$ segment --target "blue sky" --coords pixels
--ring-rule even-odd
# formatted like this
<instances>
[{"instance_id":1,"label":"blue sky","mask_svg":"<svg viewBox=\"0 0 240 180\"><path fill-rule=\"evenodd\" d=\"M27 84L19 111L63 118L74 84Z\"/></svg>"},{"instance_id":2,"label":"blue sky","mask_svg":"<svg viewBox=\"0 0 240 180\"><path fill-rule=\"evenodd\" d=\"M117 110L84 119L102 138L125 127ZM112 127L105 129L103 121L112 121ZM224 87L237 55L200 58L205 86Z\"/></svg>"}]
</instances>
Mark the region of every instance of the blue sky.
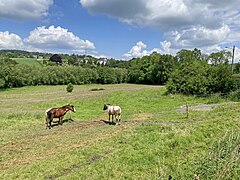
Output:
<instances>
[{"instance_id":1,"label":"blue sky","mask_svg":"<svg viewBox=\"0 0 240 180\"><path fill-rule=\"evenodd\" d=\"M238 50L240 35L240 9L238 8L240 0L213 0L210 2L206 0L103 0L0 0L0 49L19 49L31 51L49 52L56 53L73 53L82 54L86 53L98 57L112 57L118 59L130 59L134 57L141 57L156 51L163 54L173 54L182 49L190 49L199 48L205 53L209 53L219 51L225 48L226 46L231 47L236 44L236 62L240 57Z\"/></svg>"}]
</instances>

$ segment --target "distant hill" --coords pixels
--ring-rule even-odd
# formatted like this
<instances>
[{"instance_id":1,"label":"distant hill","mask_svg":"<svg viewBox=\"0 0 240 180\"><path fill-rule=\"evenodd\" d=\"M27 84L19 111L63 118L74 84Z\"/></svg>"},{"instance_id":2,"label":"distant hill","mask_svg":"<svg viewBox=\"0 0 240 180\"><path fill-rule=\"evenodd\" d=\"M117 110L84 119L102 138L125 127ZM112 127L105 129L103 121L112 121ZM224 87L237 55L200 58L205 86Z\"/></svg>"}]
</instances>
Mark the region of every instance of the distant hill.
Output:
<instances>
[{"instance_id":1,"label":"distant hill","mask_svg":"<svg viewBox=\"0 0 240 180\"><path fill-rule=\"evenodd\" d=\"M44 58L48 58L53 54L48 53L32 52L30 52L22 50L0 50L0 57L16 58L39 58L39 57Z\"/></svg>"},{"instance_id":2,"label":"distant hill","mask_svg":"<svg viewBox=\"0 0 240 180\"><path fill-rule=\"evenodd\" d=\"M39 60L38 62L39 65L39 61L41 62L41 60L47 60L47 61L55 54L49 53L36 52L32 52L21 50L0 50L0 57L4 57L13 59L22 64L30 64L35 62L32 60ZM62 57L63 62L68 62L66 63L76 65L80 63L89 64L106 64L108 60L107 58L97 58L90 55L69 54L68 54L57 54Z\"/></svg>"}]
</instances>

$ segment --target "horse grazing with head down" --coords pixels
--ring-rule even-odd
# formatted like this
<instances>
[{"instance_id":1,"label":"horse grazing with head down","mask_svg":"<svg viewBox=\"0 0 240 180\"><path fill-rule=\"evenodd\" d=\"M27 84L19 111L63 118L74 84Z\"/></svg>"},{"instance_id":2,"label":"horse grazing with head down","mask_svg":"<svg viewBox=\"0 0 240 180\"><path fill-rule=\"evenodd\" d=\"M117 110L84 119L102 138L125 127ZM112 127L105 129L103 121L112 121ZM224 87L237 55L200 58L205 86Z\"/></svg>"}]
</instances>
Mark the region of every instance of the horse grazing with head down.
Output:
<instances>
[{"instance_id":1,"label":"horse grazing with head down","mask_svg":"<svg viewBox=\"0 0 240 180\"><path fill-rule=\"evenodd\" d=\"M103 110L107 110L109 117L109 123L110 121L110 116L112 116L112 123L114 119L113 115L114 117L115 115L116 123L116 124L120 125L121 115L121 108L118 106L113 106L109 104L104 104Z\"/></svg>"},{"instance_id":2,"label":"horse grazing with head down","mask_svg":"<svg viewBox=\"0 0 240 180\"><path fill-rule=\"evenodd\" d=\"M68 105L58 108L50 108L45 111L46 123L46 128L52 129L50 128L52 128L51 124L53 120L53 118L59 118L59 119L58 123L62 125L62 121L65 114L70 110L74 112L76 112L76 110L74 106L70 105Z\"/></svg>"}]
</instances>

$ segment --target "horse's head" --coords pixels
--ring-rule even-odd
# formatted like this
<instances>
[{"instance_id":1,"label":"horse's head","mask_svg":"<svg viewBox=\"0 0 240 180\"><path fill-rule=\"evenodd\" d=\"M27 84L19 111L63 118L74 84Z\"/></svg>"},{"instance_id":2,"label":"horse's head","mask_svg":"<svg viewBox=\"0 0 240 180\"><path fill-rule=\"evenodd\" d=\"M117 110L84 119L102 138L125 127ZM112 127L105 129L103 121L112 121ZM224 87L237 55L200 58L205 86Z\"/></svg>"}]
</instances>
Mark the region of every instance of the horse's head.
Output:
<instances>
[{"instance_id":1,"label":"horse's head","mask_svg":"<svg viewBox=\"0 0 240 180\"><path fill-rule=\"evenodd\" d=\"M76 112L76 110L74 106L72 105L67 105L67 109L73 111L71 112Z\"/></svg>"},{"instance_id":2,"label":"horse's head","mask_svg":"<svg viewBox=\"0 0 240 180\"><path fill-rule=\"evenodd\" d=\"M111 104L104 104L103 110L107 110L109 105Z\"/></svg>"}]
</instances>

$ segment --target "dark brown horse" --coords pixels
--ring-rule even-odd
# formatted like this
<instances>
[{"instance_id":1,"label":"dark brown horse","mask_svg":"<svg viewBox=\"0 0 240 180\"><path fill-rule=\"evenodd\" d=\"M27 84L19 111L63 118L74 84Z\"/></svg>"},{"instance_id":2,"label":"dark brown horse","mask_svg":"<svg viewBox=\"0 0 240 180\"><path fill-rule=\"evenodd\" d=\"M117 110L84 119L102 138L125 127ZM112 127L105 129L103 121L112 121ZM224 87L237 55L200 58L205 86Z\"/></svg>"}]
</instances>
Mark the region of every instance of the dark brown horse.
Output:
<instances>
[{"instance_id":1,"label":"dark brown horse","mask_svg":"<svg viewBox=\"0 0 240 180\"><path fill-rule=\"evenodd\" d=\"M59 119L58 123L62 125L62 121L65 114L70 110L74 112L76 112L76 110L74 106L70 105L68 105L58 108L50 108L45 111L46 123L46 128L52 129L50 128L52 128L51 124L53 120L53 118L59 118Z\"/></svg>"}]
</instances>

